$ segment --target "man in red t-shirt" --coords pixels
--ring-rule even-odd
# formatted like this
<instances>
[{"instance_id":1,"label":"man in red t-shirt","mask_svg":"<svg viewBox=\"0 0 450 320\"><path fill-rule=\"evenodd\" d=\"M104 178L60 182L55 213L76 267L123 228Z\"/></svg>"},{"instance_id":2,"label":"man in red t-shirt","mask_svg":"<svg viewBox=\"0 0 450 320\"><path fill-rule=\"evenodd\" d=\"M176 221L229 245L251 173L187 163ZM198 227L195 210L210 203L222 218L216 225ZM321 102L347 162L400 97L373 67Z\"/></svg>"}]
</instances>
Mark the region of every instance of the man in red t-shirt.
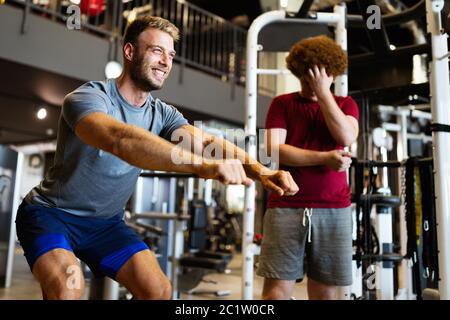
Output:
<instances>
[{"instance_id":1,"label":"man in red t-shirt","mask_svg":"<svg viewBox=\"0 0 450 320\"><path fill-rule=\"evenodd\" d=\"M342 149L355 141L358 135L358 108L353 98L334 96L330 89L334 77L344 73L347 67L347 56L334 41L325 36L319 36L302 40L292 47L286 60L288 69L301 81L301 91L278 96L272 102L266 118L267 140L267 149L278 152L281 168L289 171L300 189L298 193L291 197L280 196L274 193L269 196L268 209L265 214L262 247L257 274L265 277L262 299L287 299L291 297L296 280L304 277L304 259L307 263L308 287L308 299L337 299L337 286L346 286L352 284L352 224L350 194L345 171L351 164L351 154Z\"/></svg>"}]
</instances>

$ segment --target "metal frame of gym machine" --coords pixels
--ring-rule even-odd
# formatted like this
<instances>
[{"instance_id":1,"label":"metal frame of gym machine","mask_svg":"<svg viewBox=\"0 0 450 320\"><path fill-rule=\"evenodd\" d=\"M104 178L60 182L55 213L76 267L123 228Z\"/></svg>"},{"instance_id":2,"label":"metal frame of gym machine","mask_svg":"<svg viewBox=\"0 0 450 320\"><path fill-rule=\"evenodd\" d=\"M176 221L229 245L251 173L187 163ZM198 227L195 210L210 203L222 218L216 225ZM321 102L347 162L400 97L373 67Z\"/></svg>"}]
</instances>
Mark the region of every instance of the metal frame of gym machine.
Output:
<instances>
[{"instance_id":1,"label":"metal frame of gym machine","mask_svg":"<svg viewBox=\"0 0 450 320\"><path fill-rule=\"evenodd\" d=\"M427 22L427 30L430 35L431 42L430 73L430 86L431 108L433 127L432 139L433 145L433 153L434 173L436 204L436 215L438 242L439 278L439 289L440 299L445 300L450 300L450 190L450 186L448 178L450 175L450 159L447 154L450 154L450 138L449 134L450 124L450 90L449 67L448 59L450 55L448 51L448 36L442 28L441 13L444 7L444 0L426 0Z\"/></svg>"},{"instance_id":2,"label":"metal frame of gym machine","mask_svg":"<svg viewBox=\"0 0 450 320\"><path fill-rule=\"evenodd\" d=\"M258 52L262 51L262 47L258 44L258 35L263 28L268 25L277 22L281 22L297 24L318 24L331 26L335 28L335 39L345 52L347 48L346 7L344 3L334 6L334 13L317 12L314 19L306 18L295 18L289 17L285 11L281 10L273 11L265 13L254 20L248 32L247 39L247 51L246 56L247 60L246 73L247 80L245 92L246 104L245 132L246 140L246 150L251 157L257 158L256 124L257 120L257 79L258 75L278 75L289 74L288 71L277 69L258 69ZM253 264L256 247L253 243L255 207L255 185L253 184L246 188L245 197L245 204L242 241L242 262L243 266L242 275L242 299L249 300L253 299ZM337 95L346 96L348 91L347 78L347 74L335 78L335 92Z\"/></svg>"}]
</instances>

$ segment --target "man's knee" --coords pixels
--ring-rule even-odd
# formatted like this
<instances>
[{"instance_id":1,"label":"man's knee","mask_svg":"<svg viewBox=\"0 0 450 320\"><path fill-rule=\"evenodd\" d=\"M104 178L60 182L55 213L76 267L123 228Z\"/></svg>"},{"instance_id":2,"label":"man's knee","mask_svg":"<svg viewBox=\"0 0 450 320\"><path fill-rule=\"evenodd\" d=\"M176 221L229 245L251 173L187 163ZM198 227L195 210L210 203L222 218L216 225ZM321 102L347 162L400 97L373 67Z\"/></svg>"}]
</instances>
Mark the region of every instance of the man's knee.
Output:
<instances>
[{"instance_id":1,"label":"man's knee","mask_svg":"<svg viewBox=\"0 0 450 320\"><path fill-rule=\"evenodd\" d=\"M286 300L290 299L290 294L281 288L273 288L264 292L263 291L262 298L264 300Z\"/></svg>"},{"instance_id":2,"label":"man's knee","mask_svg":"<svg viewBox=\"0 0 450 320\"><path fill-rule=\"evenodd\" d=\"M81 300L83 293L83 292L78 290L74 290L66 289L68 290L63 290L53 293L53 297L47 293L46 294L47 299L52 300Z\"/></svg>"},{"instance_id":3,"label":"man's knee","mask_svg":"<svg viewBox=\"0 0 450 320\"><path fill-rule=\"evenodd\" d=\"M292 292L296 281L290 280L285 280L265 278L264 283L262 295L262 300L287 300L291 298Z\"/></svg>"},{"instance_id":4,"label":"man's knee","mask_svg":"<svg viewBox=\"0 0 450 320\"><path fill-rule=\"evenodd\" d=\"M337 294L335 289L331 288L327 289L325 289L317 290L318 291L311 290L308 295L310 300L336 300L337 298Z\"/></svg>"},{"instance_id":5,"label":"man's knee","mask_svg":"<svg viewBox=\"0 0 450 320\"><path fill-rule=\"evenodd\" d=\"M133 294L134 298L141 300L170 300L172 297L172 287L170 283L167 279L161 279L158 284L152 283L148 284L148 285L137 292Z\"/></svg>"},{"instance_id":6,"label":"man's knee","mask_svg":"<svg viewBox=\"0 0 450 320\"><path fill-rule=\"evenodd\" d=\"M336 286L327 284L316 280L308 279L308 295L310 300L333 300L337 299L337 288Z\"/></svg>"},{"instance_id":7,"label":"man's knee","mask_svg":"<svg viewBox=\"0 0 450 320\"><path fill-rule=\"evenodd\" d=\"M167 280L165 286L163 287L163 291L161 293L161 300L170 300L172 297L172 287L171 283Z\"/></svg>"},{"instance_id":8,"label":"man's knee","mask_svg":"<svg viewBox=\"0 0 450 320\"><path fill-rule=\"evenodd\" d=\"M69 288L65 282L54 282L42 285L43 289L43 295L44 299L49 300L79 300L83 297L84 286L77 288Z\"/></svg>"}]
</instances>

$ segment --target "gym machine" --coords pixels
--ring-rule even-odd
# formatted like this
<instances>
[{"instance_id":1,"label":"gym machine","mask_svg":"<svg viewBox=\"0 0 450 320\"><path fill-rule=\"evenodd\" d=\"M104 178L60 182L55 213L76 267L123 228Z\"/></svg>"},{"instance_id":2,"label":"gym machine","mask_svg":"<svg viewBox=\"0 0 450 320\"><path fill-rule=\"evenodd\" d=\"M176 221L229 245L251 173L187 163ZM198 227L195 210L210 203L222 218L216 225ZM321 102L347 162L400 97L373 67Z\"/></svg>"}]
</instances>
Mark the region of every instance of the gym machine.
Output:
<instances>
[{"instance_id":1,"label":"gym machine","mask_svg":"<svg viewBox=\"0 0 450 320\"><path fill-rule=\"evenodd\" d=\"M411 259L413 271L413 279L414 289L418 300L432 300L439 299L439 290L438 292L439 283L438 248L437 235L435 194L433 176L433 163L432 158L424 158L412 157L407 160L405 164L406 209L408 220L408 255Z\"/></svg>"},{"instance_id":2,"label":"gym machine","mask_svg":"<svg viewBox=\"0 0 450 320\"><path fill-rule=\"evenodd\" d=\"M361 292L351 292L354 299L371 299L394 300L394 264L401 262L404 258L394 246L393 231L393 209L399 206L401 202L399 197L392 195L388 183L387 168L400 168L401 163L396 161L364 161L353 159L351 173L354 169L354 188L353 201L356 205L356 251L353 258L357 263L358 268L357 272L362 273L363 284ZM368 178L365 188L365 170L368 170ZM381 181L381 186L376 183L378 176Z\"/></svg>"}]
</instances>

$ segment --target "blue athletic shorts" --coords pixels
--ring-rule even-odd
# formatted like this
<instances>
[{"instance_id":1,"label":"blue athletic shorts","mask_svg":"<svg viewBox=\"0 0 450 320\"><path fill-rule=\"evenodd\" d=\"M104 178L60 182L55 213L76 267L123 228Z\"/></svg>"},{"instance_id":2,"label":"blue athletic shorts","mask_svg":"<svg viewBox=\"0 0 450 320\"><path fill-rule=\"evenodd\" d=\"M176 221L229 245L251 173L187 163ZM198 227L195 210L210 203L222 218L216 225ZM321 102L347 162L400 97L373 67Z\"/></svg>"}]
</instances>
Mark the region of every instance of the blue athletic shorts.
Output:
<instances>
[{"instance_id":1,"label":"blue athletic shorts","mask_svg":"<svg viewBox=\"0 0 450 320\"><path fill-rule=\"evenodd\" d=\"M18 210L16 221L17 235L31 270L36 260L45 253L56 248L61 248L71 251L81 260L86 263L96 277L106 276L115 279L117 273L124 264L137 252L148 249L148 247L135 232L126 225L123 219L123 212L108 219L104 219L89 217L80 217L55 208L51 208L39 205L31 205L23 201Z\"/></svg>"}]
</instances>

